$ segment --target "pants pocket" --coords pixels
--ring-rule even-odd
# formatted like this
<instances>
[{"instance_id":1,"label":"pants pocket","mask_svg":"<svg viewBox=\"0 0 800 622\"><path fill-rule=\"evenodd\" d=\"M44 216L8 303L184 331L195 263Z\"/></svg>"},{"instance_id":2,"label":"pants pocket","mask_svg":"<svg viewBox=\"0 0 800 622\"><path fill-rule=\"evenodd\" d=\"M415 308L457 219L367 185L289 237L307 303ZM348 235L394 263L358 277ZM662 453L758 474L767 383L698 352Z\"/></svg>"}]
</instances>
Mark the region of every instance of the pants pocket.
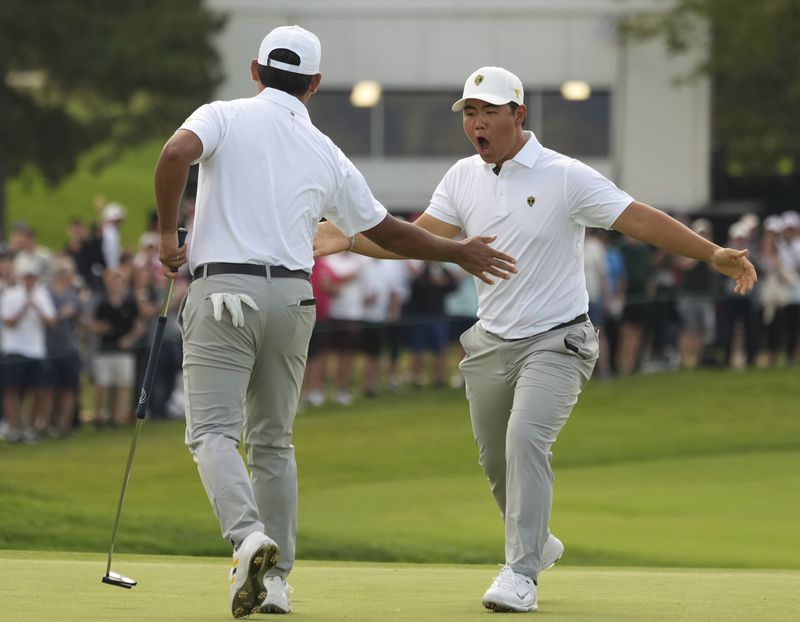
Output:
<instances>
[{"instance_id":1,"label":"pants pocket","mask_svg":"<svg viewBox=\"0 0 800 622\"><path fill-rule=\"evenodd\" d=\"M594 360L598 358L599 354L599 340L595 330L591 325L581 325L578 330L569 332L563 339L564 346L567 351L578 356L584 360Z\"/></svg>"}]
</instances>

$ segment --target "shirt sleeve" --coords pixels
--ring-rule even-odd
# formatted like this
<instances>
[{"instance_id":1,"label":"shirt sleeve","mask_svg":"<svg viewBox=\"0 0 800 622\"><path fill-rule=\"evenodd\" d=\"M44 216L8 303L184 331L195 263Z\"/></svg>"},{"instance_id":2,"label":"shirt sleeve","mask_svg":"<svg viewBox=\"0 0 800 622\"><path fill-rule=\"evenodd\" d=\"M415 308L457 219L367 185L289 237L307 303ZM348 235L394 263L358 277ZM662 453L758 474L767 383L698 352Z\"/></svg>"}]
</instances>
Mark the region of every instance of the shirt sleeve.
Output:
<instances>
[{"instance_id":1,"label":"shirt sleeve","mask_svg":"<svg viewBox=\"0 0 800 622\"><path fill-rule=\"evenodd\" d=\"M373 227L383 221L387 214L386 208L374 197L363 176L347 157L337 148L338 165L341 175L339 188L323 214L328 219L332 221L345 235L350 236Z\"/></svg>"},{"instance_id":2,"label":"shirt sleeve","mask_svg":"<svg viewBox=\"0 0 800 622\"><path fill-rule=\"evenodd\" d=\"M221 102L214 102L200 107L191 114L178 129L189 130L198 136L203 146L203 151L201 155L194 163L205 160L212 156L220 143L225 131L225 117L222 113Z\"/></svg>"},{"instance_id":3,"label":"shirt sleeve","mask_svg":"<svg viewBox=\"0 0 800 622\"><path fill-rule=\"evenodd\" d=\"M52 319L56 317L56 310L51 295L46 289L41 288L36 290L36 302L38 307L42 314L46 316L48 319Z\"/></svg>"},{"instance_id":4,"label":"shirt sleeve","mask_svg":"<svg viewBox=\"0 0 800 622\"><path fill-rule=\"evenodd\" d=\"M609 229L621 214L634 200L630 195L620 189L612 182L592 168L574 159L567 168L565 181L566 187L567 203L571 219L578 224L588 227L597 227Z\"/></svg>"},{"instance_id":5,"label":"shirt sleeve","mask_svg":"<svg viewBox=\"0 0 800 622\"><path fill-rule=\"evenodd\" d=\"M0 318L3 320L7 320L12 318L20 312L24 300L18 296L14 295L14 292L8 290L4 292L0 292Z\"/></svg>"},{"instance_id":6,"label":"shirt sleeve","mask_svg":"<svg viewBox=\"0 0 800 622\"><path fill-rule=\"evenodd\" d=\"M433 194L429 205L425 213L443 222L457 226L463 230L464 226L457 211L457 201L452 190L455 185L455 181L456 171L454 166L447 172L438 185Z\"/></svg>"}]
</instances>

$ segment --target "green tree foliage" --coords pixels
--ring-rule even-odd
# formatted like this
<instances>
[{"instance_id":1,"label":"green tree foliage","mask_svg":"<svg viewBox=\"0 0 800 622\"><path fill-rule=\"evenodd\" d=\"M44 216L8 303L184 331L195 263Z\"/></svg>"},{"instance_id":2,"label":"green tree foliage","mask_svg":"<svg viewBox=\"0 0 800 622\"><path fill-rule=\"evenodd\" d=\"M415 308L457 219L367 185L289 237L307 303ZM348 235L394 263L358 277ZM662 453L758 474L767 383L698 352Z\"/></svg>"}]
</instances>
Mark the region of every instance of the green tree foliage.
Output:
<instances>
[{"instance_id":1,"label":"green tree foliage","mask_svg":"<svg viewBox=\"0 0 800 622\"><path fill-rule=\"evenodd\" d=\"M714 142L723 155L728 173L752 177L767 177L795 172L795 162L800 152L800 125L797 121L800 111L800 0L669 0L669 6L663 14L637 17L626 24L626 32L636 39L663 38L672 52L679 53L698 45L708 45L709 56L689 78L699 75L708 75L713 83Z\"/></svg>"},{"instance_id":2,"label":"green tree foliage","mask_svg":"<svg viewBox=\"0 0 800 622\"><path fill-rule=\"evenodd\" d=\"M171 130L195 107L208 99L221 79L220 61L211 39L222 27L225 19L209 12L201 0L3 0L0 4L0 173L11 178L32 165L50 182L56 182L74 170L78 155L95 147L93 165L100 166L131 146Z\"/></svg>"}]
</instances>

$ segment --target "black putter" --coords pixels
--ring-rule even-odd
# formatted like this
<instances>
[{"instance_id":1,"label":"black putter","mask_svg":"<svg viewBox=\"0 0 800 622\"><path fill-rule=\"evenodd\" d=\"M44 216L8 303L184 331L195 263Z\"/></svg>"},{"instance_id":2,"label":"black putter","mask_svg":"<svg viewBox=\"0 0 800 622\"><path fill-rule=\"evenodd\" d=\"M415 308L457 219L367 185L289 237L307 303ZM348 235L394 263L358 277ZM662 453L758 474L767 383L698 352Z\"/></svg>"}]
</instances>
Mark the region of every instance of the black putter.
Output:
<instances>
[{"instance_id":1,"label":"black putter","mask_svg":"<svg viewBox=\"0 0 800 622\"><path fill-rule=\"evenodd\" d=\"M106 573L101 582L131 590L138 582L130 578L111 571L112 556L119 523L141 427L146 416L146 411L149 401L161 347L174 280L169 278L168 287L163 300L156 328L153 337L139 400L136 411L136 422L130 447L119 499L109 548ZM178 228L178 245L183 247L187 234L187 230L183 228ZM171 271L177 272L176 268Z\"/></svg>"}]
</instances>

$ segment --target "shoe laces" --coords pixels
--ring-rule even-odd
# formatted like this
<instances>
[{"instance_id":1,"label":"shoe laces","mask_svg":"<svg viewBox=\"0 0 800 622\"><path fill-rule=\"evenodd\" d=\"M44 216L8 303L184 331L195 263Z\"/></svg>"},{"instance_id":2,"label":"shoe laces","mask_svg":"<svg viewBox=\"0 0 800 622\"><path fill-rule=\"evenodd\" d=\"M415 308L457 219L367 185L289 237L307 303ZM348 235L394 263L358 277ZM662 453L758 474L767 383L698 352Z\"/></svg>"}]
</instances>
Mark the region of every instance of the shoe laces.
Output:
<instances>
[{"instance_id":1,"label":"shoe laces","mask_svg":"<svg viewBox=\"0 0 800 622\"><path fill-rule=\"evenodd\" d=\"M264 580L265 586L269 594L270 583L275 583L277 582L280 587L280 589L285 590L287 594L293 594L294 589L283 577L277 576L267 576Z\"/></svg>"},{"instance_id":2,"label":"shoe laces","mask_svg":"<svg viewBox=\"0 0 800 622\"><path fill-rule=\"evenodd\" d=\"M516 573L509 565L503 565L500 572L494 581L494 586L509 590L514 591L521 587L530 587L531 579L519 573Z\"/></svg>"}]
</instances>

